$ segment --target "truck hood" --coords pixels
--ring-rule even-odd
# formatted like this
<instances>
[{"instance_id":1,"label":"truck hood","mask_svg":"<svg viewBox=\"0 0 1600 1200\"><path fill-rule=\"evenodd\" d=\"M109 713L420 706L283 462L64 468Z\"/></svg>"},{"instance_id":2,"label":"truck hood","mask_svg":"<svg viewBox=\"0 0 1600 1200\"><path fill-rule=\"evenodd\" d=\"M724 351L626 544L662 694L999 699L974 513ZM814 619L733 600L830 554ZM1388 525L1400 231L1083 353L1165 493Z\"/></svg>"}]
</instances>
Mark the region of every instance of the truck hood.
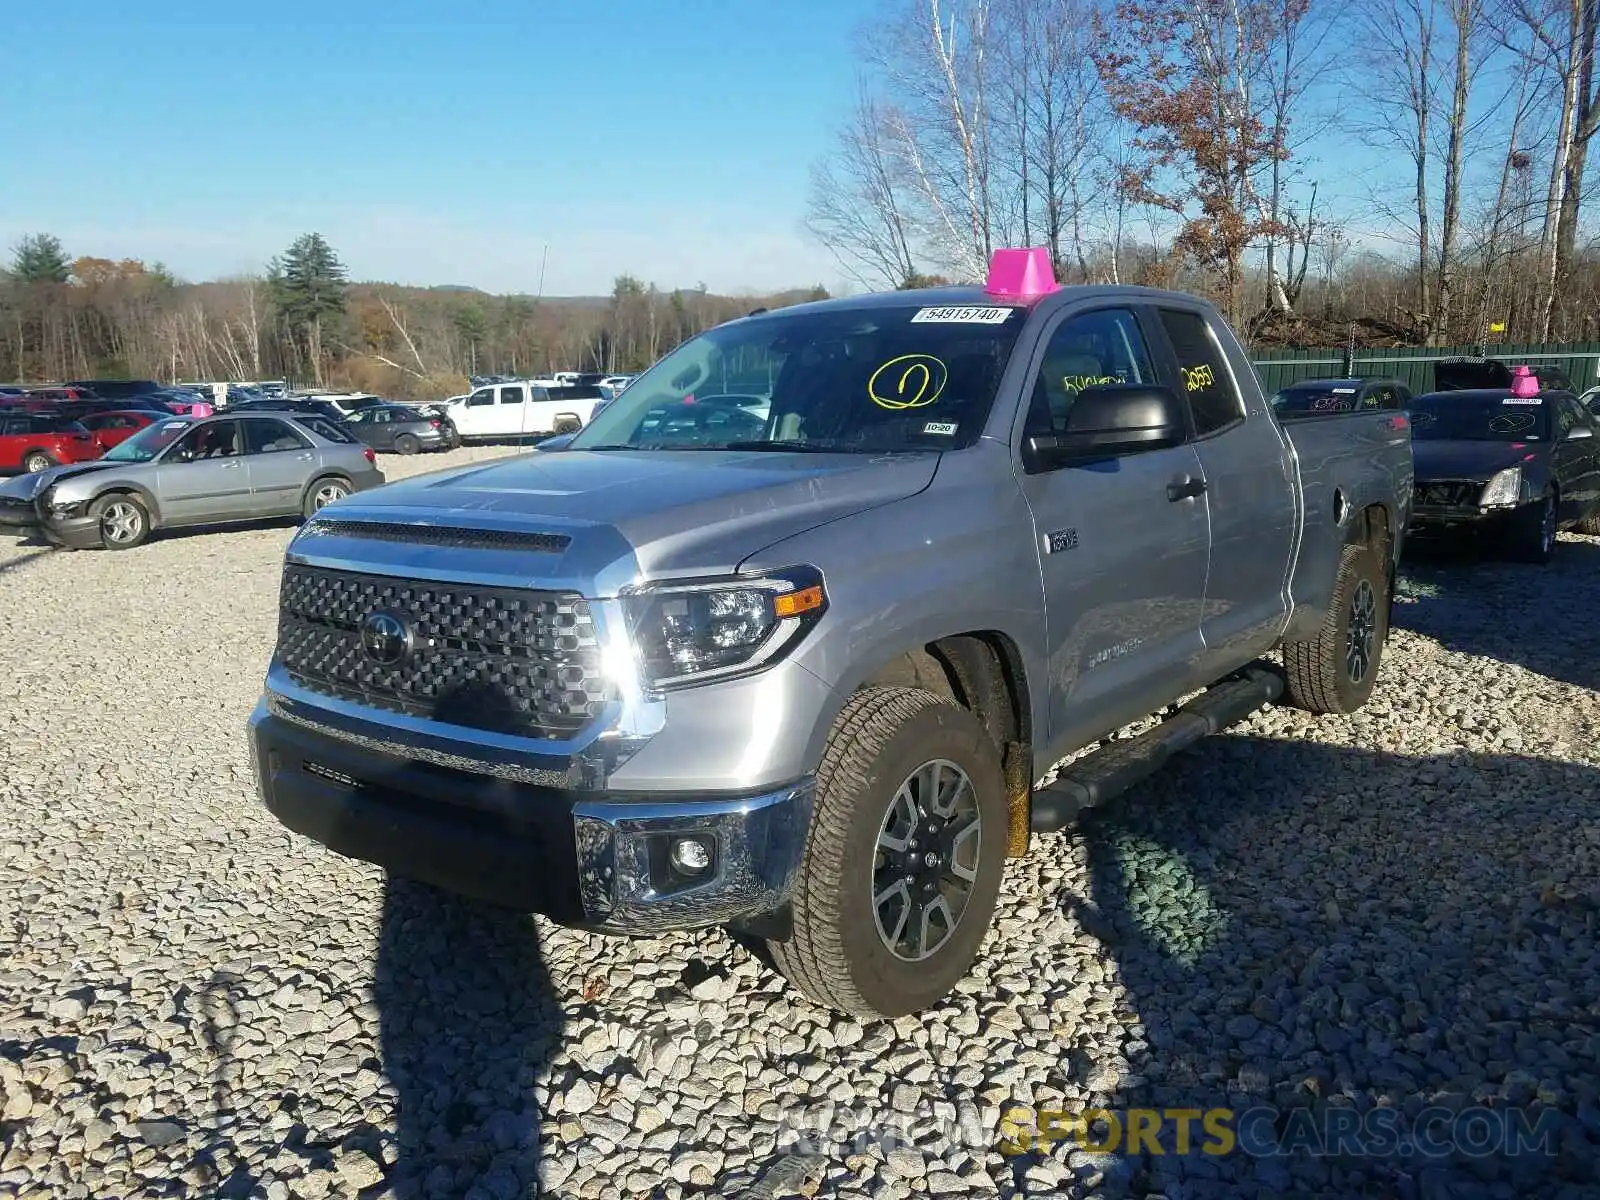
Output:
<instances>
[{"instance_id":1,"label":"truck hood","mask_svg":"<svg viewBox=\"0 0 1600 1200\"><path fill-rule=\"evenodd\" d=\"M1542 448L1546 443L1506 442L1483 440L1413 440L1412 446L1415 481L1420 482L1443 480L1464 480L1485 481L1501 470L1524 463L1531 457L1536 460L1543 457Z\"/></svg>"},{"instance_id":2,"label":"truck hood","mask_svg":"<svg viewBox=\"0 0 1600 1200\"><path fill-rule=\"evenodd\" d=\"M411 478L350 497L327 517L567 535L572 540L556 562L539 555L538 576L587 581L600 595L642 576L661 578L732 572L747 557L773 543L836 520L916 494L931 484L940 457L937 452L885 455L693 452L535 452L504 460ZM372 541L349 548L371 552Z\"/></svg>"}]
</instances>

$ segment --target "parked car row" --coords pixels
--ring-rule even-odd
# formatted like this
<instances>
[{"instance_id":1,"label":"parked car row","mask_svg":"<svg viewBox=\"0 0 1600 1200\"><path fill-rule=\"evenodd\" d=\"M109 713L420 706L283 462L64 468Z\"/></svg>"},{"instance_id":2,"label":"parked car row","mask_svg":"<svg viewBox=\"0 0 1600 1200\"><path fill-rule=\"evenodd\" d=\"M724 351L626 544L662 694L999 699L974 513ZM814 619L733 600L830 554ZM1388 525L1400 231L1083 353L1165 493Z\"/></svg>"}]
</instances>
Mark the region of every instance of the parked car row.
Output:
<instances>
[{"instance_id":1,"label":"parked car row","mask_svg":"<svg viewBox=\"0 0 1600 1200\"><path fill-rule=\"evenodd\" d=\"M160 418L173 415L204 417L215 413L274 412L315 416L345 427L355 439L377 449L403 454L454 448L461 440L447 413L429 405L431 412L366 395L306 393L263 396L236 386L228 392L232 402L220 411L198 392L145 381L95 381L93 391L87 382L37 388L7 387L0 395L0 473L37 472L59 465L91 461Z\"/></svg>"},{"instance_id":2,"label":"parked car row","mask_svg":"<svg viewBox=\"0 0 1600 1200\"><path fill-rule=\"evenodd\" d=\"M1400 380L1378 377L1304 380L1279 390L1271 403L1280 420L1289 421L1356 411L1404 411L1412 424L1414 478L1410 535L1422 539L1465 533L1524 562L1548 563L1556 551L1558 530L1568 529L1600 535L1600 389L1590 389L1581 400L1562 371L1545 365L1512 367L1495 359L1446 359L1435 364L1435 391L1415 396Z\"/></svg>"},{"instance_id":3,"label":"parked car row","mask_svg":"<svg viewBox=\"0 0 1600 1200\"><path fill-rule=\"evenodd\" d=\"M255 412L197 418L172 414L155 419L102 453L75 459L67 449L56 464L0 484L0 527L40 537L62 548L126 550L141 544L156 530L313 514L328 504L385 482L372 449L353 436L345 425L317 415Z\"/></svg>"}]
</instances>

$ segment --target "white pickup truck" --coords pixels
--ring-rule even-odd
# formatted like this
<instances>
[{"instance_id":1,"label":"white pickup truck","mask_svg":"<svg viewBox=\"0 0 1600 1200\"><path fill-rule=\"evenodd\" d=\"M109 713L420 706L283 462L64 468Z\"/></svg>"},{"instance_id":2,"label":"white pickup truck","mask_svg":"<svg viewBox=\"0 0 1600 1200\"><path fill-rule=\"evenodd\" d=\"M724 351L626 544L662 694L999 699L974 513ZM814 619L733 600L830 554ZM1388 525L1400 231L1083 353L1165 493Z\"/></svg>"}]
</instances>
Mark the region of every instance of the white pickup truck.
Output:
<instances>
[{"instance_id":1,"label":"white pickup truck","mask_svg":"<svg viewBox=\"0 0 1600 1200\"><path fill-rule=\"evenodd\" d=\"M575 431L588 424L596 405L606 397L600 388L593 386L564 386L554 379L533 379L485 386L448 403L448 413L463 441L536 437Z\"/></svg>"}]
</instances>

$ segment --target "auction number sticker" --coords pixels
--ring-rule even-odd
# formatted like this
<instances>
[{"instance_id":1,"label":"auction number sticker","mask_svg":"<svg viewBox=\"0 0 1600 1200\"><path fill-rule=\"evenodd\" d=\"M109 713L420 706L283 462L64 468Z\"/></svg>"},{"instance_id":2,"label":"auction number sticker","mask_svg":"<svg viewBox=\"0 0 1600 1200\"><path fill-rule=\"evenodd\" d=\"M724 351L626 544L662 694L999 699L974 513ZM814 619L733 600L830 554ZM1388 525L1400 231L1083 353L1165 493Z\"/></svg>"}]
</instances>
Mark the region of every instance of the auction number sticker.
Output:
<instances>
[{"instance_id":1,"label":"auction number sticker","mask_svg":"<svg viewBox=\"0 0 1600 1200\"><path fill-rule=\"evenodd\" d=\"M910 318L912 323L963 323L996 324L1004 323L1015 309L1008 307L984 307L976 306L956 307L946 306L942 307L926 307L919 310Z\"/></svg>"},{"instance_id":2,"label":"auction number sticker","mask_svg":"<svg viewBox=\"0 0 1600 1200\"><path fill-rule=\"evenodd\" d=\"M957 423L949 422L929 422L924 425L922 433L932 435L954 435L957 431L958 427Z\"/></svg>"}]
</instances>

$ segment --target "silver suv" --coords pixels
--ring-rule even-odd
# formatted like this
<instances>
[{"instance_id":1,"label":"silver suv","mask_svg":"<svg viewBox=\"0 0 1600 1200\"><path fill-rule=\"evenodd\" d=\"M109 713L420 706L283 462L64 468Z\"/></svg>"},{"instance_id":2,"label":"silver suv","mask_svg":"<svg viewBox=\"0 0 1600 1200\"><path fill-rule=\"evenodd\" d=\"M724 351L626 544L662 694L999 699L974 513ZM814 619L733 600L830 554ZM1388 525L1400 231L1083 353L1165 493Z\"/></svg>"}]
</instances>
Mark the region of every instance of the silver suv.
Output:
<instances>
[{"instance_id":1,"label":"silver suv","mask_svg":"<svg viewBox=\"0 0 1600 1200\"><path fill-rule=\"evenodd\" d=\"M194 418L176 417L155 422L96 461L59 467L27 477L28 496L11 495L9 524L31 526L53 544L70 548L128 549L142 544L155 529L229 523L284 516L309 516L336 500L385 483L372 450L326 419L263 413Z\"/></svg>"}]
</instances>

